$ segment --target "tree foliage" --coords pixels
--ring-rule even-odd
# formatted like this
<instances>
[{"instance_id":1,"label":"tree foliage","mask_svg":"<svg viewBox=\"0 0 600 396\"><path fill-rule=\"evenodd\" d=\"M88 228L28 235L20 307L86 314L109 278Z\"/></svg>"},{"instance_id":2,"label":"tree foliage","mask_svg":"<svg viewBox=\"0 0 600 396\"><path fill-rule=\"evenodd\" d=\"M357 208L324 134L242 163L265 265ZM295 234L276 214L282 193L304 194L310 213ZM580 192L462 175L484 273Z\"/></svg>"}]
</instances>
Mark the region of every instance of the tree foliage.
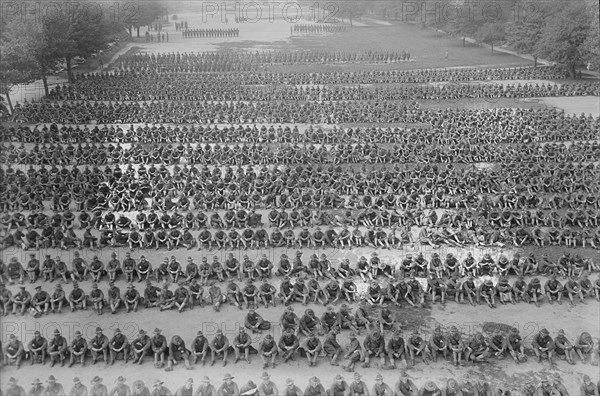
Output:
<instances>
[{"instance_id":1,"label":"tree foliage","mask_svg":"<svg viewBox=\"0 0 600 396\"><path fill-rule=\"evenodd\" d=\"M575 73L575 66L583 62L587 57L586 50L583 45L589 35L591 26L591 15L585 3L578 1L563 3L561 9L551 15L546 21L542 29L540 38L536 44L534 52L535 55L566 65L571 76L574 77Z\"/></svg>"},{"instance_id":2,"label":"tree foliage","mask_svg":"<svg viewBox=\"0 0 600 396\"><path fill-rule=\"evenodd\" d=\"M485 24L478 30L477 35L478 39L482 42L491 46L492 54L494 49L494 45L504 40L506 34L505 29L505 25L502 23L492 23L490 24Z\"/></svg>"}]
</instances>

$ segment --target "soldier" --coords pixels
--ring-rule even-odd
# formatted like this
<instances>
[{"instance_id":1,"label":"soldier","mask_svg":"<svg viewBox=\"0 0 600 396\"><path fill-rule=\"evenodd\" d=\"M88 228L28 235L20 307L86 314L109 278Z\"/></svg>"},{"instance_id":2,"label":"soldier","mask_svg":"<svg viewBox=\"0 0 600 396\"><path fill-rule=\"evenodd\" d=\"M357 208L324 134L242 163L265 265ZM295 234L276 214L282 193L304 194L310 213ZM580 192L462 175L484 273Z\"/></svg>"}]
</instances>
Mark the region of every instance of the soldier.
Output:
<instances>
[{"instance_id":1,"label":"soldier","mask_svg":"<svg viewBox=\"0 0 600 396\"><path fill-rule=\"evenodd\" d=\"M126 256L126 257L123 261L122 265L122 269L125 275L125 281L128 282L133 282L137 265L134 259L132 257L131 259L131 254L127 251Z\"/></svg>"},{"instance_id":2,"label":"soldier","mask_svg":"<svg viewBox=\"0 0 600 396\"><path fill-rule=\"evenodd\" d=\"M67 299L71 308L71 312L74 312L76 308L80 308L87 311L87 298L84 291L81 289L75 280L73 283L73 288Z\"/></svg>"},{"instance_id":3,"label":"soldier","mask_svg":"<svg viewBox=\"0 0 600 396\"><path fill-rule=\"evenodd\" d=\"M447 340L447 344L448 350L452 352L452 357L455 367L459 367L462 359L465 348L462 338L462 336L459 331L457 327L451 325Z\"/></svg>"},{"instance_id":4,"label":"soldier","mask_svg":"<svg viewBox=\"0 0 600 396\"><path fill-rule=\"evenodd\" d=\"M103 334L101 327L96 327L95 332L95 337L90 340L89 344L89 348L91 352L92 358L92 364L96 364L99 355L101 354L105 362L105 365L108 366L110 362L108 356L109 340L107 336Z\"/></svg>"},{"instance_id":5,"label":"soldier","mask_svg":"<svg viewBox=\"0 0 600 396\"><path fill-rule=\"evenodd\" d=\"M420 355L422 358L424 363L428 365L429 363L428 355L429 355L428 345L422 338L419 334L417 330L414 330L407 340L407 349L409 353L411 366L415 366L415 358Z\"/></svg>"},{"instance_id":6,"label":"soldier","mask_svg":"<svg viewBox=\"0 0 600 396\"><path fill-rule=\"evenodd\" d=\"M209 292L209 299L211 304L216 312L219 312L221 304L225 302L226 301L226 297L222 292L220 288L216 283L216 281L212 281L210 285Z\"/></svg>"},{"instance_id":7,"label":"soldier","mask_svg":"<svg viewBox=\"0 0 600 396\"><path fill-rule=\"evenodd\" d=\"M261 379L264 381L259 385L258 390L258 394L261 396L278 396L279 392L277 386L271 381L270 380L270 376L267 372L263 372Z\"/></svg>"},{"instance_id":8,"label":"soldier","mask_svg":"<svg viewBox=\"0 0 600 396\"><path fill-rule=\"evenodd\" d=\"M86 396L88 395L88 391L86 386L82 384L80 379L76 376L73 380L74 384L70 391L69 396Z\"/></svg>"},{"instance_id":9,"label":"soldier","mask_svg":"<svg viewBox=\"0 0 600 396\"><path fill-rule=\"evenodd\" d=\"M35 283L37 280L40 273L40 264L39 260L35 257L35 254L30 254L30 259L27 264L26 270L31 283Z\"/></svg>"},{"instance_id":10,"label":"soldier","mask_svg":"<svg viewBox=\"0 0 600 396\"><path fill-rule=\"evenodd\" d=\"M508 348L508 339L500 330L496 329L491 336L486 342L491 355L495 357L499 360L503 359Z\"/></svg>"},{"instance_id":11,"label":"soldier","mask_svg":"<svg viewBox=\"0 0 600 396\"><path fill-rule=\"evenodd\" d=\"M184 308L189 304L190 297L189 292L184 285L184 281L180 280L178 284L178 288L174 291L174 306L177 307L179 313L183 312Z\"/></svg>"},{"instance_id":12,"label":"soldier","mask_svg":"<svg viewBox=\"0 0 600 396\"><path fill-rule=\"evenodd\" d=\"M468 275L466 280L461 284L459 294L460 302L463 303L465 302L465 296L467 297L472 306L476 306L475 301L477 294L477 289L475 285L474 278L472 275Z\"/></svg>"},{"instance_id":13,"label":"soldier","mask_svg":"<svg viewBox=\"0 0 600 396\"><path fill-rule=\"evenodd\" d=\"M132 308L134 312L137 312L138 304L141 297L139 292L135 289L135 285L132 283L127 284L127 290L123 298L123 302L126 308L126 311L129 313Z\"/></svg>"},{"instance_id":14,"label":"soldier","mask_svg":"<svg viewBox=\"0 0 600 396\"><path fill-rule=\"evenodd\" d=\"M234 338L233 345L235 356L234 364L240 360L241 356L241 350L244 354L244 359L248 364L250 363L249 356L251 348L251 340L250 336L246 332L245 327L240 327L238 335Z\"/></svg>"},{"instance_id":15,"label":"soldier","mask_svg":"<svg viewBox=\"0 0 600 396\"><path fill-rule=\"evenodd\" d=\"M111 260L107 263L106 270L107 273L110 281L114 282L121 271L121 264L119 260L118 261L117 256L115 252L114 251L111 255Z\"/></svg>"},{"instance_id":16,"label":"soldier","mask_svg":"<svg viewBox=\"0 0 600 396\"><path fill-rule=\"evenodd\" d=\"M20 291L12 296L12 301L13 315L17 314L16 313L17 309L19 309L22 316L24 315L31 301L31 294L26 290L25 286L20 286Z\"/></svg>"},{"instance_id":17,"label":"soldier","mask_svg":"<svg viewBox=\"0 0 600 396\"><path fill-rule=\"evenodd\" d=\"M348 384L341 375L338 374L334 379L334 381L329 390L329 395L334 396L350 396L351 393L350 388Z\"/></svg>"},{"instance_id":18,"label":"soldier","mask_svg":"<svg viewBox=\"0 0 600 396\"><path fill-rule=\"evenodd\" d=\"M348 346L346 354L345 353L343 357L346 361L343 367L343 369L350 372L354 371L355 364L363 359L363 355L364 353L359 341L356 337L356 334L353 330L349 335L350 345ZM337 364L332 363L333 366Z\"/></svg>"},{"instance_id":19,"label":"soldier","mask_svg":"<svg viewBox=\"0 0 600 396\"><path fill-rule=\"evenodd\" d=\"M164 367L164 363L165 355L168 346L167 341L165 336L161 334L161 329L155 328L153 333L155 333L151 339L151 346L154 357L154 365L156 368L160 368Z\"/></svg>"},{"instance_id":20,"label":"soldier","mask_svg":"<svg viewBox=\"0 0 600 396\"><path fill-rule=\"evenodd\" d=\"M361 380L361 376L358 372L354 372L354 380L353 382L349 384L349 387L350 395L355 396L369 396L369 392L367 386L365 382Z\"/></svg>"},{"instance_id":21,"label":"soldier","mask_svg":"<svg viewBox=\"0 0 600 396\"><path fill-rule=\"evenodd\" d=\"M299 346L299 340L293 328L284 328L284 332L282 335L278 344L279 349L282 353L282 357L285 363L289 360L293 360L296 352Z\"/></svg>"},{"instance_id":22,"label":"soldier","mask_svg":"<svg viewBox=\"0 0 600 396\"><path fill-rule=\"evenodd\" d=\"M495 298L496 290L492 281L493 280L489 279L482 283L478 289L477 298L477 302L481 304L481 297L483 297L490 308L496 308L495 302Z\"/></svg>"},{"instance_id":23,"label":"soldier","mask_svg":"<svg viewBox=\"0 0 600 396\"><path fill-rule=\"evenodd\" d=\"M376 382L373 388L373 395L376 396L392 396L395 394L394 393L390 387L390 386L385 383L382 375L378 374L375 379Z\"/></svg>"},{"instance_id":24,"label":"soldier","mask_svg":"<svg viewBox=\"0 0 600 396\"><path fill-rule=\"evenodd\" d=\"M198 331L196 336L192 342L191 347L191 363L195 365L199 359L204 367L207 356L209 347L209 343L206 337L204 336L202 331Z\"/></svg>"},{"instance_id":25,"label":"soldier","mask_svg":"<svg viewBox=\"0 0 600 396\"><path fill-rule=\"evenodd\" d=\"M173 370L172 366L177 364L181 360L183 360L187 370L192 370L189 359L190 351L186 347L184 342L180 336L176 335L172 337L172 338L168 348L169 351L168 366L164 371L171 371Z\"/></svg>"},{"instance_id":26,"label":"soldier","mask_svg":"<svg viewBox=\"0 0 600 396\"><path fill-rule=\"evenodd\" d=\"M44 281L48 281L52 282L54 281L55 271L55 261L51 259L51 255L46 255L45 258L44 262L42 264L42 273L44 280Z\"/></svg>"},{"instance_id":27,"label":"soldier","mask_svg":"<svg viewBox=\"0 0 600 396\"><path fill-rule=\"evenodd\" d=\"M57 328L54 332L54 337L49 341L47 350L49 356L51 360L51 367L53 367L59 360L62 366L64 366L66 357L66 353L68 345L66 339L62 337L60 332Z\"/></svg>"},{"instance_id":28,"label":"soldier","mask_svg":"<svg viewBox=\"0 0 600 396\"><path fill-rule=\"evenodd\" d=\"M327 394L325 389L321 383L318 377L314 376L316 377L311 377L309 381L309 384L305 390L304 393L305 396L318 396Z\"/></svg>"},{"instance_id":29,"label":"soldier","mask_svg":"<svg viewBox=\"0 0 600 396\"><path fill-rule=\"evenodd\" d=\"M41 286L35 286L36 293L32 296L32 307L36 312L35 316L38 317L44 314L48 314L50 307L50 295L45 291L43 291Z\"/></svg>"},{"instance_id":30,"label":"soldier","mask_svg":"<svg viewBox=\"0 0 600 396\"><path fill-rule=\"evenodd\" d=\"M72 266L71 279L74 281L83 281L87 280L88 275L89 271L89 268L86 262L80 256L79 252L74 252L74 258L72 262Z\"/></svg>"},{"instance_id":31,"label":"soldier","mask_svg":"<svg viewBox=\"0 0 600 396\"><path fill-rule=\"evenodd\" d=\"M95 255L92 260L89 266L89 272L91 276L93 282L99 282L104 274L105 272L104 268L104 264L99 260L98 256Z\"/></svg>"},{"instance_id":32,"label":"soldier","mask_svg":"<svg viewBox=\"0 0 600 396\"><path fill-rule=\"evenodd\" d=\"M298 317L294 312L294 307L288 306L280 318L280 325L283 331L290 329L296 334L299 334L300 321Z\"/></svg>"},{"instance_id":33,"label":"soldier","mask_svg":"<svg viewBox=\"0 0 600 396\"><path fill-rule=\"evenodd\" d=\"M18 279L18 283L22 284L24 281L25 271L23 267L16 257L12 257L9 262L6 272L9 285L10 284L14 284L14 279Z\"/></svg>"},{"instance_id":34,"label":"soldier","mask_svg":"<svg viewBox=\"0 0 600 396\"><path fill-rule=\"evenodd\" d=\"M573 346L566 336L564 330L560 329L557 335L554 340L555 345L554 352L559 356L564 359L566 359L569 364L574 365L575 363L573 360Z\"/></svg>"},{"instance_id":35,"label":"soldier","mask_svg":"<svg viewBox=\"0 0 600 396\"><path fill-rule=\"evenodd\" d=\"M271 324L269 321L265 321L256 311L256 307L252 304L249 308L249 312L246 316L244 325L247 329L251 329L253 333L260 333L264 330L267 330L271 328Z\"/></svg>"},{"instance_id":36,"label":"soldier","mask_svg":"<svg viewBox=\"0 0 600 396\"><path fill-rule=\"evenodd\" d=\"M471 338L466 346L465 353L465 361L471 361L474 363L488 362L488 359L490 355L490 351L485 341L484 336L480 333L475 333Z\"/></svg>"},{"instance_id":37,"label":"soldier","mask_svg":"<svg viewBox=\"0 0 600 396\"><path fill-rule=\"evenodd\" d=\"M108 391L106 386L102 384L102 378L98 376L96 376L92 379L91 383L90 394L89 396L106 396L108 395Z\"/></svg>"},{"instance_id":38,"label":"soldier","mask_svg":"<svg viewBox=\"0 0 600 396\"><path fill-rule=\"evenodd\" d=\"M42 387L42 382L37 378L32 381L32 389L31 387L28 394L27 392L27 395L34 396L41 396L45 389L43 385ZM25 395L24 391L23 393L15 393L15 395L23 396ZM9 381L9 383L12 379L12 377Z\"/></svg>"},{"instance_id":39,"label":"soldier","mask_svg":"<svg viewBox=\"0 0 600 396\"><path fill-rule=\"evenodd\" d=\"M25 357L25 353L22 342L12 333L9 337L8 343L3 352L3 357L8 364L13 364L19 369L22 361Z\"/></svg>"},{"instance_id":40,"label":"soldier","mask_svg":"<svg viewBox=\"0 0 600 396\"><path fill-rule=\"evenodd\" d=\"M398 396L410 396L418 394L418 389L414 382L410 379L406 371L402 370L399 377L400 377L396 383L395 388L395 394Z\"/></svg>"},{"instance_id":41,"label":"soldier","mask_svg":"<svg viewBox=\"0 0 600 396\"><path fill-rule=\"evenodd\" d=\"M440 352L443 354L445 360L448 361L448 344L446 339L443 334L440 327L436 327L434 331L429 340L429 344L428 346L431 352L432 358L434 362L437 362L438 356Z\"/></svg>"},{"instance_id":42,"label":"soldier","mask_svg":"<svg viewBox=\"0 0 600 396\"><path fill-rule=\"evenodd\" d=\"M138 281L138 282L142 282L142 280L149 280L149 279L153 272L151 262L147 261L145 256L143 254L141 257L140 255L140 260L136 265L135 272L137 273Z\"/></svg>"},{"instance_id":43,"label":"soldier","mask_svg":"<svg viewBox=\"0 0 600 396\"><path fill-rule=\"evenodd\" d=\"M48 385L46 386L45 393L43 393L47 396L64 396L65 394L62 384L58 383L53 375L52 375L47 379Z\"/></svg>"},{"instance_id":44,"label":"soldier","mask_svg":"<svg viewBox=\"0 0 600 396\"><path fill-rule=\"evenodd\" d=\"M262 361L263 361L263 369L267 368L270 364L271 368L275 368L275 359L279 352L277 344L273 338L272 334L267 334L264 339L260 341L258 350Z\"/></svg>"},{"instance_id":45,"label":"soldier","mask_svg":"<svg viewBox=\"0 0 600 396\"><path fill-rule=\"evenodd\" d=\"M204 376L202 380L200 381L202 382L194 394L194 396L217 396L217 392L213 385L211 383L210 385L210 380L208 376Z\"/></svg>"},{"instance_id":46,"label":"soldier","mask_svg":"<svg viewBox=\"0 0 600 396\"><path fill-rule=\"evenodd\" d=\"M224 377L222 385L218 388L217 393L218 396L240 396L240 392L238 386L233 380L235 378L231 374L227 373Z\"/></svg>"},{"instance_id":47,"label":"soldier","mask_svg":"<svg viewBox=\"0 0 600 396\"><path fill-rule=\"evenodd\" d=\"M87 341L83 338L80 331L75 331L75 337L71 343L70 348L69 346L70 358L69 367L72 367L75 363L78 358L83 366L85 366L85 358L88 347Z\"/></svg>"},{"instance_id":48,"label":"soldier","mask_svg":"<svg viewBox=\"0 0 600 396\"><path fill-rule=\"evenodd\" d=\"M111 314L115 314L120 305L121 305L122 301L120 293L120 289L115 285L114 281L109 281L108 300L108 305L111 310Z\"/></svg>"},{"instance_id":49,"label":"soldier","mask_svg":"<svg viewBox=\"0 0 600 396\"><path fill-rule=\"evenodd\" d=\"M9 396L24 396L28 395L23 388L19 385L18 386L18 381L14 377L10 377L8 380L8 386L6 389L6 395Z\"/></svg>"},{"instance_id":50,"label":"soldier","mask_svg":"<svg viewBox=\"0 0 600 396\"><path fill-rule=\"evenodd\" d=\"M380 357L380 365L381 367L385 366L385 341L383 336L378 330L374 330L373 332L367 335L363 343L364 349L364 362L362 366L364 368L370 367L370 361L371 357Z\"/></svg>"},{"instance_id":51,"label":"soldier","mask_svg":"<svg viewBox=\"0 0 600 396\"><path fill-rule=\"evenodd\" d=\"M140 329L138 338L133 341L131 345L131 349L133 357L133 363L136 364L141 365L145 356L153 355L151 348L152 344L151 339L146 333L143 329Z\"/></svg>"},{"instance_id":52,"label":"soldier","mask_svg":"<svg viewBox=\"0 0 600 396\"><path fill-rule=\"evenodd\" d=\"M125 377L119 376L116 381L116 386L107 394L110 396L127 396L131 395L131 391L129 386L125 383L126 381Z\"/></svg>"},{"instance_id":53,"label":"soldier","mask_svg":"<svg viewBox=\"0 0 600 396\"><path fill-rule=\"evenodd\" d=\"M594 342L591 336L588 332L582 332L575 342L573 346L575 351L582 361L583 363L587 363L588 360L591 360L592 356L592 352L594 348Z\"/></svg>"},{"instance_id":54,"label":"soldier","mask_svg":"<svg viewBox=\"0 0 600 396\"><path fill-rule=\"evenodd\" d=\"M210 344L211 352L211 366L215 364L216 361L222 354L223 358L223 366L227 366L227 359L230 345L227 337L223 335L222 329L218 329L215 336Z\"/></svg>"},{"instance_id":55,"label":"soldier","mask_svg":"<svg viewBox=\"0 0 600 396\"><path fill-rule=\"evenodd\" d=\"M32 366L35 363L40 363L45 366L46 360L46 356L48 344L47 340L43 337L42 337L40 332L36 330L34 333L34 338L32 338L28 344L28 348L30 357L30 362Z\"/></svg>"},{"instance_id":56,"label":"soldier","mask_svg":"<svg viewBox=\"0 0 600 396\"><path fill-rule=\"evenodd\" d=\"M122 334L119 328L115 329L113 338L109 341L110 365L114 365L116 358L122 353L125 363L127 363L129 359L129 342L126 336Z\"/></svg>"}]
</instances>

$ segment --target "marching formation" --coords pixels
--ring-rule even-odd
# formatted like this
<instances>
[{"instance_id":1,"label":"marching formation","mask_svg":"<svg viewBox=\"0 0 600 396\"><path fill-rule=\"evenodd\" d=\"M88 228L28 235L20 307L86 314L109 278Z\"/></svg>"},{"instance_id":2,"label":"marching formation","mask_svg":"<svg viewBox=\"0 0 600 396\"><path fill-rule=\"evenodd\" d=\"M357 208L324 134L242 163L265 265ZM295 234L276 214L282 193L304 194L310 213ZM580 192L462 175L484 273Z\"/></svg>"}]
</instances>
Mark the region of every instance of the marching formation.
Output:
<instances>
[{"instance_id":1,"label":"marching formation","mask_svg":"<svg viewBox=\"0 0 600 396\"><path fill-rule=\"evenodd\" d=\"M186 29L188 28L182 30L182 36L184 39L191 38L218 38L239 37L239 29L235 28L223 29Z\"/></svg>"}]
</instances>

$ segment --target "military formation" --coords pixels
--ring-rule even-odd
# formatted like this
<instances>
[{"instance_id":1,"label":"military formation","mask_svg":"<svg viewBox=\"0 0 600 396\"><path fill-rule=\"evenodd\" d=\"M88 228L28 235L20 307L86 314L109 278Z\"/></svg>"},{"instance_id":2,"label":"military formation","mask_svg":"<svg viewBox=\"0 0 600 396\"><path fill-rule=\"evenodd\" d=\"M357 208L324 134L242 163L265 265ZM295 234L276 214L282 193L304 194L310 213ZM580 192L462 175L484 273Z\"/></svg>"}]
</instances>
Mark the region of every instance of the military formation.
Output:
<instances>
[{"instance_id":1,"label":"military formation","mask_svg":"<svg viewBox=\"0 0 600 396\"><path fill-rule=\"evenodd\" d=\"M416 385L404 370L440 362L456 367L485 365L506 358L518 365L531 358L552 365L598 364L598 348L591 334L541 328L526 343L517 328L463 334L456 326L406 330L399 312L442 304L469 304L493 309L500 305L597 304L600 299L599 263L592 251L600 248L598 159L599 117L570 115L554 109L506 108L445 108L443 100L510 99L598 94L598 83L530 84L513 79L561 79L566 71L560 66L539 67L299 72L267 71L264 65L390 63L413 59L405 51L329 52L325 51L277 52L138 54L119 58L116 72L76 76L73 85L56 87L44 101L15 105L14 125L0 127L2 170L0 242L3 249L18 249L28 261L13 255L0 264L0 314L38 317L70 311L122 315L143 310L212 313L227 309L246 314L232 334L221 329L186 340L177 334L163 335L160 328L130 336L117 329L109 337L99 326L93 335L76 332L69 341L57 330L50 339L39 332L25 342L12 333L3 347L3 364L65 366L145 364L168 371L215 365L251 364L256 354L265 370L298 359L313 369L327 363L355 374L353 383L338 375L326 389L315 376L304 390L288 379L280 391L264 372L260 386L251 381L239 388L228 373L217 390L207 377L189 380L173 393L158 379L151 388L138 379L130 387L121 376L111 390L96 376L90 385L75 377L71 395L200 395L207 396L270 395L388 396L511 395L512 384L499 384L484 378L457 378L440 385L430 381ZM45 385L36 380L28 394L13 376L5 395L65 395L65 389L51 376ZM560 378L551 377L522 389L525 395L568 395ZM185 37L236 37L238 29L188 29L185 23L178 28ZM358 367L388 369L397 382L387 385L380 373L370 389L355 371ZM354 260L329 258L326 249L350 250L367 247L371 254ZM464 248L507 248L510 253L471 255ZM599 396L595 382L581 377L581 395ZM151 251L190 251L185 263L169 253L161 262ZM262 309L282 313L276 326L262 316ZM558 245L563 252L558 259L549 258L544 248ZM453 82L446 87L425 85L437 81ZM337 341L341 332L350 339L347 346ZM107 260L98 249L115 251ZM457 254L441 252L440 247L457 249ZM410 253L426 246L432 253ZM283 251L276 257L269 254L276 247ZM521 252L536 247L539 254ZM393 262L385 251L397 253Z\"/></svg>"}]
</instances>

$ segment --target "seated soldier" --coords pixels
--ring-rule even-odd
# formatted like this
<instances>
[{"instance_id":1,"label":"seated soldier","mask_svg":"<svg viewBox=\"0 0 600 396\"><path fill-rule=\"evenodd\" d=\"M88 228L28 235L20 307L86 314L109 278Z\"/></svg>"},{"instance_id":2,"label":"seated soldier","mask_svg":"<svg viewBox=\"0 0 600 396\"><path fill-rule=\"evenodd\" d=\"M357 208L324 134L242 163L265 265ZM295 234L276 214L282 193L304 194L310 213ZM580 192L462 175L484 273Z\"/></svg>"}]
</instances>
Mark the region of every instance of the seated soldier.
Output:
<instances>
[{"instance_id":1,"label":"seated soldier","mask_svg":"<svg viewBox=\"0 0 600 396\"><path fill-rule=\"evenodd\" d=\"M410 358L410 365L413 366L415 365L415 359L417 356L421 356L425 364L429 365L429 357L428 359L429 352L428 345L419 334L417 330L414 330L409 337L407 341L407 346L408 354Z\"/></svg>"},{"instance_id":2,"label":"seated soldier","mask_svg":"<svg viewBox=\"0 0 600 396\"><path fill-rule=\"evenodd\" d=\"M272 334L267 334L264 339L260 341L258 351L259 349L259 354L263 363L263 369L267 368L270 365L273 369L275 366L275 359L279 352L277 344L273 338Z\"/></svg>"},{"instance_id":3,"label":"seated soldier","mask_svg":"<svg viewBox=\"0 0 600 396\"><path fill-rule=\"evenodd\" d=\"M208 339L204 336L202 331L198 331L196 336L192 342L191 347L191 364L194 366L199 359L204 367L206 360L208 355L209 343Z\"/></svg>"},{"instance_id":4,"label":"seated soldier","mask_svg":"<svg viewBox=\"0 0 600 396\"><path fill-rule=\"evenodd\" d=\"M552 365L554 364L553 359L554 350L555 346L554 341L551 337L547 329L543 328L533 337L532 345L534 352L538 359L538 362L542 363L541 362L543 358L547 358Z\"/></svg>"},{"instance_id":5,"label":"seated soldier","mask_svg":"<svg viewBox=\"0 0 600 396\"><path fill-rule=\"evenodd\" d=\"M238 335L234 338L233 345L235 356L234 364L240 360L241 356L242 351L244 355L244 359L249 365L250 363L249 355L251 348L251 337L247 333L245 327L240 327Z\"/></svg>"},{"instance_id":6,"label":"seated soldier","mask_svg":"<svg viewBox=\"0 0 600 396\"><path fill-rule=\"evenodd\" d=\"M513 358L514 361L518 364L527 360L527 358L524 351L524 347L522 342L522 338L519 333L518 329L512 327L507 338L507 349Z\"/></svg>"},{"instance_id":7,"label":"seated soldier","mask_svg":"<svg viewBox=\"0 0 600 396\"><path fill-rule=\"evenodd\" d=\"M466 346L465 353L465 360L475 363L487 362L490 355L489 349L485 341L483 334L479 333L475 333L470 339Z\"/></svg>"},{"instance_id":8,"label":"seated soldier","mask_svg":"<svg viewBox=\"0 0 600 396\"><path fill-rule=\"evenodd\" d=\"M385 364L385 341L383 336L378 329L367 335L363 343L364 349L364 362L362 366L364 368L370 367L370 357L380 357L380 367L383 367Z\"/></svg>"},{"instance_id":9,"label":"seated soldier","mask_svg":"<svg viewBox=\"0 0 600 396\"><path fill-rule=\"evenodd\" d=\"M143 329L140 329L138 334L139 336L132 342L131 346L131 350L133 357L133 363L140 365L143 363L144 357L153 355L151 347L152 347L151 339L146 333Z\"/></svg>"}]
</instances>

